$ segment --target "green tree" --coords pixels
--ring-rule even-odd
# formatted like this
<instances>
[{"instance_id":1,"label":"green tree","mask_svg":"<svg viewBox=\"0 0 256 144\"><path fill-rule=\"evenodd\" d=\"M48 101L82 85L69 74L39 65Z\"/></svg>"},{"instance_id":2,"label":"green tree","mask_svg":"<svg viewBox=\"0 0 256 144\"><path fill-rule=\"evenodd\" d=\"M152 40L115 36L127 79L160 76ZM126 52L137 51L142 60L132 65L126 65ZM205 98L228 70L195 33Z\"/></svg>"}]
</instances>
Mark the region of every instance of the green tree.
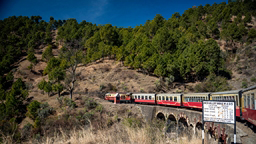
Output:
<instances>
[{"instance_id":1,"label":"green tree","mask_svg":"<svg viewBox=\"0 0 256 144\"><path fill-rule=\"evenodd\" d=\"M40 105L41 103L35 100L36 101L32 101L27 107L27 111L28 110L26 114L27 116L34 120L37 118L38 114L38 110L40 109Z\"/></svg>"},{"instance_id":2,"label":"green tree","mask_svg":"<svg viewBox=\"0 0 256 144\"><path fill-rule=\"evenodd\" d=\"M254 29L250 29L248 33L248 41L251 42L255 41L256 35L256 30Z\"/></svg>"},{"instance_id":3,"label":"green tree","mask_svg":"<svg viewBox=\"0 0 256 144\"><path fill-rule=\"evenodd\" d=\"M50 82L46 82L45 86L44 87L44 91L48 93L48 98L50 96L50 92L52 92L52 84Z\"/></svg>"},{"instance_id":4,"label":"green tree","mask_svg":"<svg viewBox=\"0 0 256 144\"><path fill-rule=\"evenodd\" d=\"M44 61L49 61L53 56L52 50L52 46L50 44L45 50L42 55L42 59L46 60Z\"/></svg>"},{"instance_id":5,"label":"green tree","mask_svg":"<svg viewBox=\"0 0 256 144\"><path fill-rule=\"evenodd\" d=\"M25 84L20 78L14 82L11 88L11 89L6 96L6 100L5 104L6 108L6 115L8 118L19 117L21 116L24 110L22 106L23 106L23 101L27 98L28 94L28 90L27 92Z\"/></svg>"},{"instance_id":6,"label":"green tree","mask_svg":"<svg viewBox=\"0 0 256 144\"><path fill-rule=\"evenodd\" d=\"M47 83L44 78L43 80L39 82L38 87L40 90L44 90L44 88Z\"/></svg>"},{"instance_id":7,"label":"green tree","mask_svg":"<svg viewBox=\"0 0 256 144\"><path fill-rule=\"evenodd\" d=\"M58 96L60 97L60 93L63 91L64 87L61 83L55 83L57 84L53 84L52 87L53 91L58 92Z\"/></svg>"},{"instance_id":8,"label":"green tree","mask_svg":"<svg viewBox=\"0 0 256 144\"><path fill-rule=\"evenodd\" d=\"M245 24L247 23L251 23L251 20L252 18L250 13L246 13L245 18L243 20Z\"/></svg>"},{"instance_id":9,"label":"green tree","mask_svg":"<svg viewBox=\"0 0 256 144\"><path fill-rule=\"evenodd\" d=\"M160 55L161 53L162 55L162 53L171 51L174 44L173 45L173 40L171 36L166 27L163 27L159 29L152 41L153 46L156 48Z\"/></svg>"},{"instance_id":10,"label":"green tree","mask_svg":"<svg viewBox=\"0 0 256 144\"><path fill-rule=\"evenodd\" d=\"M52 57L48 62L46 68L44 70L43 74L47 74L51 72L54 68L59 67L61 63L61 60L58 58Z\"/></svg>"},{"instance_id":11,"label":"green tree","mask_svg":"<svg viewBox=\"0 0 256 144\"><path fill-rule=\"evenodd\" d=\"M83 48L81 45L80 41L76 40L72 41L68 42L70 43L66 43L66 46L61 49L60 58L66 60L66 71L69 73L66 75L66 79L65 82L66 86L70 93L70 99L72 99L73 92L75 87L76 77L76 71L78 64L79 64L83 61L82 60L84 57L82 49Z\"/></svg>"},{"instance_id":12,"label":"green tree","mask_svg":"<svg viewBox=\"0 0 256 144\"><path fill-rule=\"evenodd\" d=\"M27 57L27 58L31 63L29 67L28 67L31 71L33 68L33 66L37 63L37 59L34 54L35 53L29 53Z\"/></svg>"},{"instance_id":13,"label":"green tree","mask_svg":"<svg viewBox=\"0 0 256 144\"><path fill-rule=\"evenodd\" d=\"M53 80L55 84L53 86L53 90L57 92L58 92L58 96L60 97L60 94L63 89L63 85L60 83L63 79L64 81L65 76L65 72L64 69L63 69L59 67L58 67L56 68L55 68L50 72L48 76L49 78L49 80Z\"/></svg>"}]
</instances>

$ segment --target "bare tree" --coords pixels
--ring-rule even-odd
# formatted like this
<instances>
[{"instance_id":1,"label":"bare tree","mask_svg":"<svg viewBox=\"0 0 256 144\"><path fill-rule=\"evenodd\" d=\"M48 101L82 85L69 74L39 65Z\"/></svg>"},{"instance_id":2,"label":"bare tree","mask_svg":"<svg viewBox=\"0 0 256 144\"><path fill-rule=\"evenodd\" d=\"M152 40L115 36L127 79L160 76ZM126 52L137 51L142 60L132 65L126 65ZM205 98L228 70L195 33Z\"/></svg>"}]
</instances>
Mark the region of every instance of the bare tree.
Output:
<instances>
[{"instance_id":1,"label":"bare tree","mask_svg":"<svg viewBox=\"0 0 256 144\"><path fill-rule=\"evenodd\" d=\"M83 54L83 48L79 40L71 40L73 41L66 42L65 46L61 49L60 57L63 61L62 62L63 65L66 69L67 75L66 73L65 84L66 88L69 90L70 94L70 99L72 99L72 95L75 87L76 77L76 71L78 64L80 64L82 62Z\"/></svg>"}]
</instances>

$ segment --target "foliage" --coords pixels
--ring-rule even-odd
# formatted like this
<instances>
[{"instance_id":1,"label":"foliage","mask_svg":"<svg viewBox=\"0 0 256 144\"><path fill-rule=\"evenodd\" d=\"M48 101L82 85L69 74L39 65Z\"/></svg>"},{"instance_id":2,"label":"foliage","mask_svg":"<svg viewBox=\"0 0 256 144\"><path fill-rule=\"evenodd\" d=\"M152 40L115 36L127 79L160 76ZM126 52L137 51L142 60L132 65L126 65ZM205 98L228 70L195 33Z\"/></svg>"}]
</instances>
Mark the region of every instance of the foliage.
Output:
<instances>
[{"instance_id":1,"label":"foliage","mask_svg":"<svg viewBox=\"0 0 256 144\"><path fill-rule=\"evenodd\" d=\"M47 66L46 68L45 68L43 73L46 74L50 73L53 69L59 67L61 63L60 59L53 57L48 61Z\"/></svg>"},{"instance_id":2,"label":"foliage","mask_svg":"<svg viewBox=\"0 0 256 144\"><path fill-rule=\"evenodd\" d=\"M38 87L39 89L44 91L48 93L48 97L50 94L51 91L52 93L52 85L50 81L46 82L44 78L43 80L39 82Z\"/></svg>"},{"instance_id":3,"label":"foliage","mask_svg":"<svg viewBox=\"0 0 256 144\"><path fill-rule=\"evenodd\" d=\"M37 111L40 109L40 105L41 103L37 101L34 101L30 103L27 107L27 111L26 115L32 119L35 120L38 115Z\"/></svg>"},{"instance_id":4,"label":"foliage","mask_svg":"<svg viewBox=\"0 0 256 144\"><path fill-rule=\"evenodd\" d=\"M240 87L244 88L247 88L248 86L248 85L247 81L243 80L245 81L242 81L242 86Z\"/></svg>"},{"instance_id":5,"label":"foliage","mask_svg":"<svg viewBox=\"0 0 256 144\"><path fill-rule=\"evenodd\" d=\"M252 80L250 81L256 83L256 77L253 77L249 80Z\"/></svg>"},{"instance_id":6,"label":"foliage","mask_svg":"<svg viewBox=\"0 0 256 144\"><path fill-rule=\"evenodd\" d=\"M76 107L76 103L71 99L67 98L64 98L64 104L66 107L67 105L69 109L74 109Z\"/></svg>"},{"instance_id":7,"label":"foliage","mask_svg":"<svg viewBox=\"0 0 256 144\"><path fill-rule=\"evenodd\" d=\"M60 55L60 59L65 60L65 68L68 73L66 76L65 83L66 88L69 90L70 94L70 99L72 99L72 95L75 88L76 76L76 71L78 64L80 64L81 63L84 56L82 55L84 54L82 50L81 41L77 40L71 40L73 41L66 42L65 46L61 49Z\"/></svg>"},{"instance_id":8,"label":"foliage","mask_svg":"<svg viewBox=\"0 0 256 144\"><path fill-rule=\"evenodd\" d=\"M57 83L57 84L52 85L52 90L56 92L58 92L58 96L60 97L60 93L63 91L64 87L61 83Z\"/></svg>"},{"instance_id":9,"label":"foliage","mask_svg":"<svg viewBox=\"0 0 256 144\"><path fill-rule=\"evenodd\" d=\"M30 62L35 64L37 62L37 58L35 57L34 53L29 53L27 57L28 61L30 61Z\"/></svg>"},{"instance_id":10,"label":"foliage","mask_svg":"<svg viewBox=\"0 0 256 144\"><path fill-rule=\"evenodd\" d=\"M196 92L211 92L226 91L231 89L231 88L228 83L226 78L219 76L217 76L213 74L209 75L206 79L206 80L201 83L196 85L194 89L195 89Z\"/></svg>"},{"instance_id":11,"label":"foliage","mask_svg":"<svg viewBox=\"0 0 256 144\"><path fill-rule=\"evenodd\" d=\"M103 106L100 104L98 104L95 109L96 112L100 112L100 114L103 110Z\"/></svg>"},{"instance_id":12,"label":"foliage","mask_svg":"<svg viewBox=\"0 0 256 144\"><path fill-rule=\"evenodd\" d=\"M51 107L49 105L46 101L45 103L41 103L40 105L40 109L37 110L38 118L42 120L46 118L50 115L54 113L54 109Z\"/></svg>"},{"instance_id":13,"label":"foliage","mask_svg":"<svg viewBox=\"0 0 256 144\"><path fill-rule=\"evenodd\" d=\"M40 90L44 90L44 88L47 83L44 78L43 80L39 82L38 87Z\"/></svg>"},{"instance_id":14,"label":"foliage","mask_svg":"<svg viewBox=\"0 0 256 144\"><path fill-rule=\"evenodd\" d=\"M95 100L91 98L87 98L86 100L85 98L85 107L90 110L91 109L93 109L97 107L98 105L97 101L96 103Z\"/></svg>"},{"instance_id":15,"label":"foliage","mask_svg":"<svg viewBox=\"0 0 256 144\"><path fill-rule=\"evenodd\" d=\"M52 84L49 82L47 82L44 87L44 91L48 93L48 96L50 96L50 92L52 92Z\"/></svg>"},{"instance_id":16,"label":"foliage","mask_svg":"<svg viewBox=\"0 0 256 144\"><path fill-rule=\"evenodd\" d=\"M132 118L126 118L123 120L123 124L129 127L133 127L134 128L138 127L142 127L142 123L141 120L134 118L130 117Z\"/></svg>"},{"instance_id":17,"label":"foliage","mask_svg":"<svg viewBox=\"0 0 256 144\"><path fill-rule=\"evenodd\" d=\"M52 50L52 46L50 44L45 50L42 55L42 59L46 61L49 61L53 56Z\"/></svg>"}]
</instances>

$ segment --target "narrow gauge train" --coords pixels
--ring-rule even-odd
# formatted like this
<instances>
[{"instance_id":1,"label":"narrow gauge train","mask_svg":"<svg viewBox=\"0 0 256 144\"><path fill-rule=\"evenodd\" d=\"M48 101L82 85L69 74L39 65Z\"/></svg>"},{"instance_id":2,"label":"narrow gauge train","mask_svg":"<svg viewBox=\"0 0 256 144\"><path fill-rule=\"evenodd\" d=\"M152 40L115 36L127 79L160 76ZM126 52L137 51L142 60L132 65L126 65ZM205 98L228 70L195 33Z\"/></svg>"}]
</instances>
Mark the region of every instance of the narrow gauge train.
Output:
<instances>
[{"instance_id":1,"label":"narrow gauge train","mask_svg":"<svg viewBox=\"0 0 256 144\"><path fill-rule=\"evenodd\" d=\"M255 85L248 88L240 90L236 90L220 92L208 93L183 93L185 94L180 93L176 94L168 93L154 94L156 93L115 93L117 92L111 93L107 93L105 96L105 100L114 101L115 96L119 94L121 103L122 102L130 103L149 104L158 105L171 106L191 108L198 109L202 109L202 101L205 100L235 100L236 102L236 116L241 118L242 119L246 120L256 126L256 104L255 106L256 100L256 85Z\"/></svg>"}]
</instances>

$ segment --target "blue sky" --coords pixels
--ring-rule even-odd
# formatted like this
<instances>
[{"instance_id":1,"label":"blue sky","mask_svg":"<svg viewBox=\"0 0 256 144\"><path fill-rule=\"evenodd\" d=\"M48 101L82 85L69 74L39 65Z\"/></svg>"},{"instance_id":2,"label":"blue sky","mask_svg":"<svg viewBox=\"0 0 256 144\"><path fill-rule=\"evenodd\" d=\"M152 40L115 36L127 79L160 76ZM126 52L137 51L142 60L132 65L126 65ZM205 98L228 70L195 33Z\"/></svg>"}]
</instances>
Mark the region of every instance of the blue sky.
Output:
<instances>
[{"instance_id":1,"label":"blue sky","mask_svg":"<svg viewBox=\"0 0 256 144\"><path fill-rule=\"evenodd\" d=\"M192 6L196 6L208 4L227 2L227 0L186 0L0 0L0 18L1 20L10 16L25 16L40 15L44 20L49 21L50 16L53 16L56 20L61 19L61 20L65 19L74 18L79 22L85 20L94 24L112 24L113 26L124 27L132 26L133 27L137 25L144 24L148 20L152 20L156 14L161 14L164 18L169 19L173 13L178 12L181 14L186 10Z\"/></svg>"}]
</instances>

